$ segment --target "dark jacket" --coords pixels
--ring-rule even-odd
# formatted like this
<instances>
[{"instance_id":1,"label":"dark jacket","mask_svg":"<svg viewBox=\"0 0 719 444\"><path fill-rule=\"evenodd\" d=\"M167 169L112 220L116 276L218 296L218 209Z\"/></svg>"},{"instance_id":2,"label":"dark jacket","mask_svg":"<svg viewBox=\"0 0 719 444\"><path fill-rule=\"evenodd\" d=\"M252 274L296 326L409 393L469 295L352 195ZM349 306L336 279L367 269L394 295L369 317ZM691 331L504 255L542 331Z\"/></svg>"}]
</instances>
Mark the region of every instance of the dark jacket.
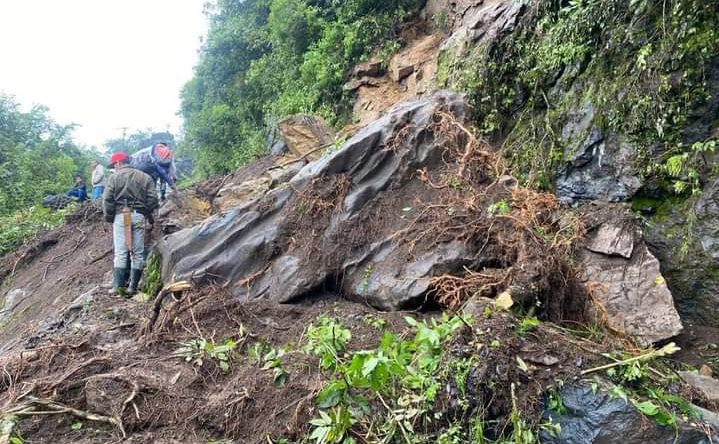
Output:
<instances>
[{"instance_id":1,"label":"dark jacket","mask_svg":"<svg viewBox=\"0 0 719 444\"><path fill-rule=\"evenodd\" d=\"M106 221L112 222L116 214L125 205L141 213L148 218L152 219L152 213L158 206L158 201L155 186L155 182L146 174L133 168L127 167L119 169L107 179L107 183L103 195L103 208Z\"/></svg>"},{"instance_id":2,"label":"dark jacket","mask_svg":"<svg viewBox=\"0 0 719 444\"><path fill-rule=\"evenodd\" d=\"M142 171L151 176L154 180L161 179L172 187L175 187L174 172L174 161L169 163L167 167L163 166L155 157L153 148L151 147L138 151L132 155L130 164L132 167Z\"/></svg>"},{"instance_id":3,"label":"dark jacket","mask_svg":"<svg viewBox=\"0 0 719 444\"><path fill-rule=\"evenodd\" d=\"M75 187L67 192L66 195L80 202L82 202L87 199L87 194L86 187L83 181L79 181L81 182L75 184Z\"/></svg>"}]
</instances>

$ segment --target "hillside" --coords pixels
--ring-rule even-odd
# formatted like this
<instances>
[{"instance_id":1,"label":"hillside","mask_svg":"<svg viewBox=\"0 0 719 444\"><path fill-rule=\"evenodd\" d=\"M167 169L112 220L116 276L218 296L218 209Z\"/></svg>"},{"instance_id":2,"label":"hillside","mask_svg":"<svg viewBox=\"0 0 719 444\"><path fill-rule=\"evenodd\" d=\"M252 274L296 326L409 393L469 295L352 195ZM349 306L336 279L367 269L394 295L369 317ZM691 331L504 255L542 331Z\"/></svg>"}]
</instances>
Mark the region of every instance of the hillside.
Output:
<instances>
[{"instance_id":1,"label":"hillside","mask_svg":"<svg viewBox=\"0 0 719 444\"><path fill-rule=\"evenodd\" d=\"M153 231L143 293L130 300L107 295L112 258L109 231L97 207L87 204L66 217L66 223L0 259L1 442L269 443L712 443L719 439L719 326L717 319L715 159L719 10L708 2L594 1L429 0L424 4L394 1L373 10L368 2L217 2L206 53L184 94L190 146L203 173L224 172L168 197ZM345 47L339 77L322 77L308 67L330 53L339 35L372 22L373 32ZM219 58L222 38L255 43L235 58ZM281 62L284 89L255 89L265 84ZM207 74L212 67L250 80L233 83ZM245 24L246 35L226 34L238 23Z\"/></svg>"}]
</instances>

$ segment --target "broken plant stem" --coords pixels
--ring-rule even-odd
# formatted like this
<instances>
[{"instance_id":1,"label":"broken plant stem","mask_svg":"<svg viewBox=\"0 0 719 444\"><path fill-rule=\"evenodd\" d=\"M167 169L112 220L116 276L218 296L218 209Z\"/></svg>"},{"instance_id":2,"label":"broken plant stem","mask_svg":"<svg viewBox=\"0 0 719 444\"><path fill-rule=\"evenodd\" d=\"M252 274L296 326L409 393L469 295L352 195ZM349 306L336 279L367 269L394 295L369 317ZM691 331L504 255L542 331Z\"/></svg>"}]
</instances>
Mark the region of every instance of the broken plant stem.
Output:
<instances>
[{"instance_id":1,"label":"broken plant stem","mask_svg":"<svg viewBox=\"0 0 719 444\"><path fill-rule=\"evenodd\" d=\"M635 362L648 361L656 358L670 355L675 353L680 350L673 341L658 350L651 350L644 354L623 360L593 368L582 371L580 375L585 375L591 373L619 366L630 364Z\"/></svg>"}]
</instances>

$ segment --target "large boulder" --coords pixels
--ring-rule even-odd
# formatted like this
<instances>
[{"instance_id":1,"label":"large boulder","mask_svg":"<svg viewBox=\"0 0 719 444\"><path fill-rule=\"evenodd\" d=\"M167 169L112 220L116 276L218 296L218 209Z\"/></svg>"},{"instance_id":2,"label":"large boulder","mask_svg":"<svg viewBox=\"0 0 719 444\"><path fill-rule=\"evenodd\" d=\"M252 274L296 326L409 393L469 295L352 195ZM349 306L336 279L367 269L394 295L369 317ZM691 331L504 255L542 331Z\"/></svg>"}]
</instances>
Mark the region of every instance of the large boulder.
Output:
<instances>
[{"instance_id":1,"label":"large boulder","mask_svg":"<svg viewBox=\"0 0 719 444\"><path fill-rule=\"evenodd\" d=\"M397 232L408 226L419 210L411 210L412 201L422 192L432 191L418 179L417 170L442 168L445 136L430 129L439 110L460 122L467 120L467 106L463 96L439 92L433 97L402 104L360 131L334 152L305 166L286 186L270 190L262 198L243 203L196 226L165 237L159 245L163 260L163 277L167 280L189 279L217 281L227 286L233 294L249 299L266 298L280 302L288 302L316 291L334 290L384 309L398 309L417 300L428 290L429 278L451 271L460 271L474 251L466 251L462 245L440 242L407 256L406 246L395 240ZM450 130L461 135L461 128Z\"/></svg>"},{"instance_id":2,"label":"large boulder","mask_svg":"<svg viewBox=\"0 0 719 444\"><path fill-rule=\"evenodd\" d=\"M633 338L642 346L647 346L655 342L670 338L680 333L683 327L678 313L674 305L672 296L661 273L658 260L648 250L634 221L619 212L610 212L607 219L589 233L586 246L578 252L578 265L581 272L581 277L596 306L596 316L598 320L605 321L608 327L615 331Z\"/></svg>"},{"instance_id":3,"label":"large boulder","mask_svg":"<svg viewBox=\"0 0 719 444\"><path fill-rule=\"evenodd\" d=\"M317 116L300 114L287 117L278 122L277 127L281 137L290 153L298 157L305 156L310 159L316 159L320 157L322 148L327 147L333 142L335 137L334 133L324 121L323 119Z\"/></svg>"},{"instance_id":4,"label":"large boulder","mask_svg":"<svg viewBox=\"0 0 719 444\"><path fill-rule=\"evenodd\" d=\"M659 425L651 419L644 416L625 400L613 396L601 389L593 389L588 383L564 386L559 394L566 410L560 414L550 410L545 413L545 417L561 427L558 434L554 436L546 431L542 432L541 441L546 444L601 444L605 443L642 444L646 443L661 444L709 444L718 437L709 438L703 429L693 424L680 423L676 429Z\"/></svg>"}]
</instances>

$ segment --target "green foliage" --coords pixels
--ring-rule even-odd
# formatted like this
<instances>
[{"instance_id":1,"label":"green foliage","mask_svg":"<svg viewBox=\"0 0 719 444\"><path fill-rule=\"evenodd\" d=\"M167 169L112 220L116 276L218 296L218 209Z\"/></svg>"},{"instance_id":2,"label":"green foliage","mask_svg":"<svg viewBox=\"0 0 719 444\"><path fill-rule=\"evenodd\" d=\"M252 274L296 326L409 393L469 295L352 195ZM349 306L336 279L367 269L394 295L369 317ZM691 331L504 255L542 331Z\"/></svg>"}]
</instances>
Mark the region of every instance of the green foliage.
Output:
<instances>
[{"instance_id":1,"label":"green foliage","mask_svg":"<svg viewBox=\"0 0 719 444\"><path fill-rule=\"evenodd\" d=\"M47 230L61 226L64 222L65 216L76 208L73 204L64 209L54 212L39 206L32 206L9 215L4 216L0 216L0 256L13 251L19 246L34 236L40 231Z\"/></svg>"},{"instance_id":2,"label":"green foliage","mask_svg":"<svg viewBox=\"0 0 719 444\"><path fill-rule=\"evenodd\" d=\"M326 370L333 369L336 364L340 361L340 358L351 338L351 332L335 320L323 315L318 320L318 325L311 324L307 330L307 343L305 347L305 352L320 357L320 367Z\"/></svg>"},{"instance_id":3,"label":"green foliage","mask_svg":"<svg viewBox=\"0 0 719 444\"><path fill-rule=\"evenodd\" d=\"M490 215L505 215L511 213L511 208L509 204L504 200L499 201L494 203L490 205L487 209L487 213Z\"/></svg>"},{"instance_id":4,"label":"green foliage","mask_svg":"<svg viewBox=\"0 0 719 444\"><path fill-rule=\"evenodd\" d=\"M285 348L276 348L265 342L260 341L254 344L252 348L251 347L248 354L262 364L262 370L271 370L273 377L273 384L276 386L283 386L286 382L289 375L283 367L283 359L287 352Z\"/></svg>"},{"instance_id":5,"label":"green foliage","mask_svg":"<svg viewBox=\"0 0 719 444\"><path fill-rule=\"evenodd\" d=\"M73 175L78 172L86 176L90 174L88 167L90 159L97 155L75 145L71 139L72 125L63 126L56 123L49 117L47 108L37 105L27 112L23 112L11 96L0 95L0 217L6 217L30 206L39 204L42 197L48 194L63 193L73 185Z\"/></svg>"},{"instance_id":6,"label":"green foliage","mask_svg":"<svg viewBox=\"0 0 719 444\"><path fill-rule=\"evenodd\" d=\"M696 116L693 111L701 108L709 98L707 87L715 60L719 35L719 12L712 3L701 0L672 0L658 6L648 0L572 0L565 2L534 2L538 6L526 12L518 29L490 46L481 45L466 52L445 51L440 58L438 79L453 88L470 92L480 127L487 136L503 141L504 153L523 182L541 188L551 188L554 171L573 154L571 148L580 147L588 134L569 135L563 127L575 117L570 113L589 105L593 108L593 127L604 134L615 133L639 149L645 174L667 178L667 189L676 192L695 191L703 173L704 157L700 154L714 148L693 145L683 130Z\"/></svg>"},{"instance_id":7,"label":"green foliage","mask_svg":"<svg viewBox=\"0 0 719 444\"><path fill-rule=\"evenodd\" d=\"M341 356L332 342L328 331L329 321L320 321L326 330L321 336L325 340L310 339L309 349L327 361L321 363L322 368L331 371L332 378L316 397L321 416L312 421L314 427L310 436L317 442L335 443L352 442L348 430L356 423L370 421L376 426L376 436L369 437L370 441L392 442L393 437L401 435L407 441L414 432L416 421L432 421L427 416L446 377L440 368L443 345L466 322L456 316L452 318L444 316L441 320L419 321L411 317L405 317L406 322L417 331L413 339L403 339L390 332L385 331L377 347L371 350L363 350ZM378 400L386 410L380 421L369 415L369 397ZM470 363L465 362L455 369L466 378ZM452 441L454 435L448 432L443 439ZM326 345L318 347L322 342Z\"/></svg>"},{"instance_id":8,"label":"green foliage","mask_svg":"<svg viewBox=\"0 0 719 444\"><path fill-rule=\"evenodd\" d=\"M230 171L264 153L266 149L265 135L277 120L289 114L304 112L319 114L332 124L338 125L348 120L351 110L351 96L341 88L350 68L369 55L380 42L393 42L397 26L419 10L424 2L420 0L356 0L342 1L292 0L215 0L205 7L211 24L193 78L182 90L182 114L185 120L187 150L195 159L195 165L203 175ZM397 50L397 44L386 43L381 51L386 55Z\"/></svg>"},{"instance_id":9,"label":"green foliage","mask_svg":"<svg viewBox=\"0 0 719 444\"><path fill-rule=\"evenodd\" d=\"M145 266L145 275L143 281L143 292L152 297L156 295L162 287L161 268L161 256L157 251L150 254Z\"/></svg>"},{"instance_id":10,"label":"green foliage","mask_svg":"<svg viewBox=\"0 0 719 444\"><path fill-rule=\"evenodd\" d=\"M539 326L540 322L536 317L527 317L521 320L516 332L518 336L523 337L530 331L535 329Z\"/></svg>"},{"instance_id":11,"label":"green foliage","mask_svg":"<svg viewBox=\"0 0 719 444\"><path fill-rule=\"evenodd\" d=\"M235 356L235 350L237 346L237 342L229 339L218 345L204 338L198 338L184 343L176 350L175 354L184 358L187 362L191 362L194 365L202 366L204 359L212 359L216 361L223 373L228 373L230 369L230 365Z\"/></svg>"}]
</instances>

